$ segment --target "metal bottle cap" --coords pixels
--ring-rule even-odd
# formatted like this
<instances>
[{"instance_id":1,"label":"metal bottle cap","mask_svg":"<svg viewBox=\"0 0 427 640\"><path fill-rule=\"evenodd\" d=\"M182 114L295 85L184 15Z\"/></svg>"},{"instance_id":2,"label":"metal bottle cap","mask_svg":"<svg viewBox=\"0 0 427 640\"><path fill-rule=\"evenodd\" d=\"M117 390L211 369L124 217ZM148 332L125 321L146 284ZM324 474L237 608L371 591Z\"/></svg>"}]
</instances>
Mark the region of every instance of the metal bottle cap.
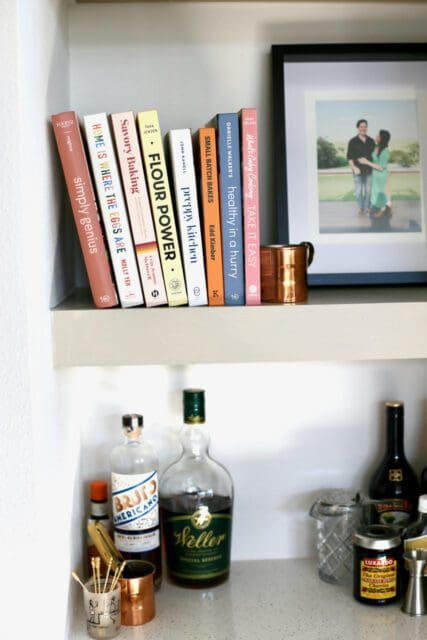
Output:
<instances>
[{"instance_id":1,"label":"metal bottle cap","mask_svg":"<svg viewBox=\"0 0 427 640\"><path fill-rule=\"evenodd\" d=\"M329 489L331 490L326 490L318 496L310 511L310 515L316 518L323 516L337 516L349 513L360 507L360 499L359 495L345 489Z\"/></svg>"},{"instance_id":2,"label":"metal bottle cap","mask_svg":"<svg viewBox=\"0 0 427 640\"><path fill-rule=\"evenodd\" d=\"M387 525L367 525L369 526L360 527L355 533L353 537L353 543L366 549L370 549L380 551L394 548L401 543L401 537L400 530L398 527Z\"/></svg>"},{"instance_id":3,"label":"metal bottle cap","mask_svg":"<svg viewBox=\"0 0 427 640\"><path fill-rule=\"evenodd\" d=\"M138 437L140 434L143 427L143 416L139 414L126 414L122 416L122 425L123 429L128 437Z\"/></svg>"},{"instance_id":4,"label":"metal bottle cap","mask_svg":"<svg viewBox=\"0 0 427 640\"><path fill-rule=\"evenodd\" d=\"M183 390L183 401L184 423L197 424L205 422L205 391L201 389L194 389L192 388Z\"/></svg>"}]
</instances>

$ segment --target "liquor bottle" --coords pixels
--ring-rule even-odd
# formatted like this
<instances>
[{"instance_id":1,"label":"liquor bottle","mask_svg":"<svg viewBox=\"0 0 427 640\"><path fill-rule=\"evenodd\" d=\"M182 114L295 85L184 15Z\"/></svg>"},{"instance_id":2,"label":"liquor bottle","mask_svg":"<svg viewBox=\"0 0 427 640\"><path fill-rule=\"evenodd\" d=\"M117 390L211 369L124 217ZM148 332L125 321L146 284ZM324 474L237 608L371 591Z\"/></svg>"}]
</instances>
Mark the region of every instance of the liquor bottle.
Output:
<instances>
[{"instance_id":1,"label":"liquor bottle","mask_svg":"<svg viewBox=\"0 0 427 640\"><path fill-rule=\"evenodd\" d=\"M160 501L162 525L167 568L170 579L178 585L204 588L223 582L228 578L230 565L233 495L233 484L228 471L220 464L212 459L208 454L209 437L205 424L205 395L202 389L185 389L183 395L184 425L181 432L181 442L183 449L181 457L166 469L160 481Z\"/></svg>"},{"instance_id":2,"label":"liquor bottle","mask_svg":"<svg viewBox=\"0 0 427 640\"><path fill-rule=\"evenodd\" d=\"M103 480L96 480L91 482L90 487L90 514L87 520L87 525L93 522L101 521L109 533L111 533L111 521L108 504L108 499L107 482ZM91 564L91 558L99 556L99 552L88 534L87 548L88 570L90 575L92 571ZM101 560L101 572L104 576L106 568L105 565Z\"/></svg>"},{"instance_id":3,"label":"liquor bottle","mask_svg":"<svg viewBox=\"0 0 427 640\"><path fill-rule=\"evenodd\" d=\"M113 449L111 456L111 471L114 543L125 559L138 559L150 562L155 566L154 583L157 589L160 585L162 576L158 492L158 459L151 445L142 438L143 418L140 414L127 414L122 416L122 425L126 441Z\"/></svg>"},{"instance_id":4,"label":"liquor bottle","mask_svg":"<svg viewBox=\"0 0 427 640\"><path fill-rule=\"evenodd\" d=\"M427 549L427 494L422 494L418 500L418 517L417 521L409 525L403 533L404 550L417 549Z\"/></svg>"},{"instance_id":5,"label":"liquor bottle","mask_svg":"<svg viewBox=\"0 0 427 640\"><path fill-rule=\"evenodd\" d=\"M418 517L417 521L409 525L403 533L403 544L404 552L413 549L420 549L427 550L427 494L422 494L418 500ZM427 584L427 566L424 570L424 576L423 580L424 584L424 590L426 590ZM409 576L406 571L403 577L405 590L407 586Z\"/></svg>"},{"instance_id":6,"label":"liquor bottle","mask_svg":"<svg viewBox=\"0 0 427 640\"><path fill-rule=\"evenodd\" d=\"M376 523L387 524L393 524L401 527L405 527L416 518L417 503L419 488L417 477L405 456L404 449L404 406L402 402L385 402L386 420L386 451L384 459L372 477L369 487L369 497L374 501L373 518Z\"/></svg>"}]
</instances>

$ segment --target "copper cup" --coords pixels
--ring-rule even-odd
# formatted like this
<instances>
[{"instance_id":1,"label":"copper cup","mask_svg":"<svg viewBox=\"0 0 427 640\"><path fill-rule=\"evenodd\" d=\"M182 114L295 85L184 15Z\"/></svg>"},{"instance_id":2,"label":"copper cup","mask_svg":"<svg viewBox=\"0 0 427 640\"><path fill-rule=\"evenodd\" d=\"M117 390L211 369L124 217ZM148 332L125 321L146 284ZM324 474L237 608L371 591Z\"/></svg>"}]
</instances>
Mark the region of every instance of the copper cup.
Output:
<instances>
[{"instance_id":1,"label":"copper cup","mask_svg":"<svg viewBox=\"0 0 427 640\"><path fill-rule=\"evenodd\" d=\"M307 277L307 270L312 262L314 255L314 246L309 242L292 245L267 245L261 247L261 302L280 303L299 303L306 302L308 296Z\"/></svg>"},{"instance_id":2,"label":"copper cup","mask_svg":"<svg viewBox=\"0 0 427 640\"><path fill-rule=\"evenodd\" d=\"M126 566L123 576L120 580L121 590L121 624L131 626L143 625L153 619L155 615L154 592L154 575L155 569L154 565L148 562L140 560L127 560Z\"/></svg>"}]
</instances>

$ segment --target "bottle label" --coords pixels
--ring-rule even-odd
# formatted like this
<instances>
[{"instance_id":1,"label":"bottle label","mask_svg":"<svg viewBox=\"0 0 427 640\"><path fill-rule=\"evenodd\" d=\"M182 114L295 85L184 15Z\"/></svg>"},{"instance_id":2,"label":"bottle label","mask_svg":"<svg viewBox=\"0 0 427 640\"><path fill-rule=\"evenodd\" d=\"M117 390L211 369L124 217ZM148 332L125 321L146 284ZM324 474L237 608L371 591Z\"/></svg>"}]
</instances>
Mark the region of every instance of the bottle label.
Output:
<instances>
[{"instance_id":1,"label":"bottle label","mask_svg":"<svg viewBox=\"0 0 427 640\"><path fill-rule=\"evenodd\" d=\"M163 520L168 567L171 574L182 578L194 580L205 580L219 576L229 571L231 544L231 531L232 519L231 514L220 514L210 513L208 507L201 507L191 515L167 515Z\"/></svg>"},{"instance_id":2,"label":"bottle label","mask_svg":"<svg viewBox=\"0 0 427 640\"><path fill-rule=\"evenodd\" d=\"M97 523L101 522L104 527L110 535L112 532L111 519L108 515L107 517L101 518L97 518L89 517L87 521L88 526L93 523ZM88 531L87 532L87 538L88 544L89 546L93 544L92 538L91 537Z\"/></svg>"},{"instance_id":3,"label":"bottle label","mask_svg":"<svg viewBox=\"0 0 427 640\"><path fill-rule=\"evenodd\" d=\"M115 545L119 551L134 554L150 551L159 547L160 545L160 536L159 529L147 533L135 534L123 533L115 530L114 537Z\"/></svg>"},{"instance_id":4,"label":"bottle label","mask_svg":"<svg viewBox=\"0 0 427 640\"><path fill-rule=\"evenodd\" d=\"M375 503L374 507L377 514L377 519L380 524L395 525L402 527L407 526L411 521L412 503L406 499L391 499L389 500L381 500Z\"/></svg>"},{"instance_id":5,"label":"bottle label","mask_svg":"<svg viewBox=\"0 0 427 640\"><path fill-rule=\"evenodd\" d=\"M97 518L101 518L108 517L108 507L106 502L91 502L91 515Z\"/></svg>"},{"instance_id":6,"label":"bottle label","mask_svg":"<svg viewBox=\"0 0 427 640\"><path fill-rule=\"evenodd\" d=\"M151 471L144 474L122 474L112 473L112 491L113 521L114 527L126 532L141 531L158 526L159 522L158 489L158 484L157 471Z\"/></svg>"},{"instance_id":7,"label":"bottle label","mask_svg":"<svg viewBox=\"0 0 427 640\"><path fill-rule=\"evenodd\" d=\"M397 558L383 557L381 558L362 558L360 565L360 596L366 599L377 600L382 600L396 597L397 591Z\"/></svg>"},{"instance_id":8,"label":"bottle label","mask_svg":"<svg viewBox=\"0 0 427 640\"><path fill-rule=\"evenodd\" d=\"M425 534L423 535L409 538L404 540L404 548L405 550L416 549L427 549L427 535Z\"/></svg>"},{"instance_id":9,"label":"bottle label","mask_svg":"<svg viewBox=\"0 0 427 640\"><path fill-rule=\"evenodd\" d=\"M405 551L413 549L427 549L427 535L423 535L415 537L409 538L404 540L404 549ZM425 567L424 572L424 577L427 577L427 567Z\"/></svg>"}]
</instances>

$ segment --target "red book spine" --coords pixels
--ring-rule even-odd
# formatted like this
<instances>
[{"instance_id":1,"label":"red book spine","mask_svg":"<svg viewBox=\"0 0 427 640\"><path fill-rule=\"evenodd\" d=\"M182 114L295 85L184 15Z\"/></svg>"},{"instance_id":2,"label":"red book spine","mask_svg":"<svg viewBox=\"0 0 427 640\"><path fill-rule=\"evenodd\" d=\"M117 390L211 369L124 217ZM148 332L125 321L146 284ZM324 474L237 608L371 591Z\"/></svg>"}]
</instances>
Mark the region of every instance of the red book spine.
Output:
<instances>
[{"instance_id":1,"label":"red book spine","mask_svg":"<svg viewBox=\"0 0 427 640\"><path fill-rule=\"evenodd\" d=\"M51 117L56 141L79 238L94 303L99 308L113 307L118 305L118 300L110 266L102 229L99 218L94 191L76 113L71 111L53 115Z\"/></svg>"},{"instance_id":2,"label":"red book spine","mask_svg":"<svg viewBox=\"0 0 427 640\"><path fill-rule=\"evenodd\" d=\"M256 108L245 108L240 111L241 125L242 178L243 219L244 223L244 252L245 274L245 295L246 305L258 305L261 301L260 260L260 234L259 209L258 147L257 114Z\"/></svg>"}]
</instances>

